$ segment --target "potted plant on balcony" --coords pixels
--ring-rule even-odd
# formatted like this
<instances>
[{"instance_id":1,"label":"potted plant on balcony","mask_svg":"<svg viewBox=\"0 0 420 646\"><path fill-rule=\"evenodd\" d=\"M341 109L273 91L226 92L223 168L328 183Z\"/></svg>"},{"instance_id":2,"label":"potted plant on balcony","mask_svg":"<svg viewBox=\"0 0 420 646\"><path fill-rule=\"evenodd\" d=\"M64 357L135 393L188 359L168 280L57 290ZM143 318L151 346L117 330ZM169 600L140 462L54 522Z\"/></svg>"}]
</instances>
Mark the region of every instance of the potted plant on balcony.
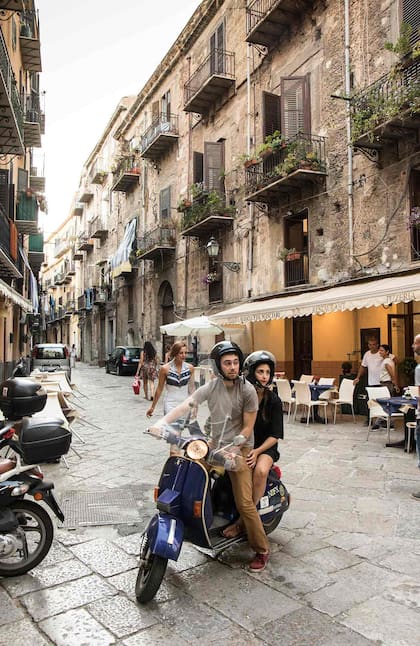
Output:
<instances>
[{"instance_id":1,"label":"potted plant on balcony","mask_svg":"<svg viewBox=\"0 0 420 646\"><path fill-rule=\"evenodd\" d=\"M192 201L188 198L184 197L180 197L180 198L177 205L177 211L181 213L192 206Z\"/></svg>"},{"instance_id":2,"label":"potted plant on balcony","mask_svg":"<svg viewBox=\"0 0 420 646\"><path fill-rule=\"evenodd\" d=\"M245 169L250 168L255 165L256 165L261 161L258 156L254 153L243 153L239 158L240 161L243 165Z\"/></svg>"},{"instance_id":3,"label":"potted plant on balcony","mask_svg":"<svg viewBox=\"0 0 420 646\"><path fill-rule=\"evenodd\" d=\"M319 170L321 165L316 153L312 151L308 151L300 161L299 164L300 168L304 169L313 170Z\"/></svg>"},{"instance_id":4,"label":"potted plant on balcony","mask_svg":"<svg viewBox=\"0 0 420 646\"><path fill-rule=\"evenodd\" d=\"M284 262L287 261L295 260L300 259L301 255L295 248L283 248L278 251L277 255L278 259Z\"/></svg>"},{"instance_id":5,"label":"potted plant on balcony","mask_svg":"<svg viewBox=\"0 0 420 646\"><path fill-rule=\"evenodd\" d=\"M257 149L257 155L263 159L269 156L278 150L287 146L287 142L282 136L279 130L275 130L272 134L266 136L264 141Z\"/></svg>"}]
</instances>

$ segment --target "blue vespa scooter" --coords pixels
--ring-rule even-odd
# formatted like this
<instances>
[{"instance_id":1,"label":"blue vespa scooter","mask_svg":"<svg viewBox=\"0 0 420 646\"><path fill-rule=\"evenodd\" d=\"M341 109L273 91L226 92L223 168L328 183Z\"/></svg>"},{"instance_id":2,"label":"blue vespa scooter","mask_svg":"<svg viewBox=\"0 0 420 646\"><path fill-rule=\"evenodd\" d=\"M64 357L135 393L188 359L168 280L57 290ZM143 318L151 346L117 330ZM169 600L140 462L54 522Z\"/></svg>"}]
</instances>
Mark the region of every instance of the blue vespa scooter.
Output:
<instances>
[{"instance_id":1,"label":"blue vespa scooter","mask_svg":"<svg viewBox=\"0 0 420 646\"><path fill-rule=\"evenodd\" d=\"M243 459L238 450L233 444L212 448L206 436L202 434L196 421L191 424L187 421L181 427L172 425L160 429L151 434L180 449L181 455L169 457L164 466L155 495L157 511L149 523L142 536L139 570L135 587L136 599L143 604L152 600L161 585L169 559L177 561L184 539L197 546L219 552L236 543L246 540L245 533L230 539L222 536L221 531L238 517L227 471L243 468ZM282 482L280 469L276 465L271 469L267 482L266 490L257 507L267 534L271 533L279 524L284 513L289 507L289 494ZM185 428L194 434L186 438L181 435Z\"/></svg>"}]
</instances>

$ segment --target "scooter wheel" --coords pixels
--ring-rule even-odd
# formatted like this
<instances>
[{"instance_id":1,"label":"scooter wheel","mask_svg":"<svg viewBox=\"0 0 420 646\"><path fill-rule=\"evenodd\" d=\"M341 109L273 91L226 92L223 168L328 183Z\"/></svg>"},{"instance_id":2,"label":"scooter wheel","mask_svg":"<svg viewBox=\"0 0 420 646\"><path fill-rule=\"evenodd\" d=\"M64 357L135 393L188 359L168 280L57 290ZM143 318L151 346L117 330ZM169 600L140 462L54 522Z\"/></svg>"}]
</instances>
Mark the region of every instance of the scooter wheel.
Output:
<instances>
[{"instance_id":1,"label":"scooter wheel","mask_svg":"<svg viewBox=\"0 0 420 646\"><path fill-rule=\"evenodd\" d=\"M11 533L18 546L14 554L7 557L3 556L0 557L0 576L17 576L25 573L37 566L45 557L49 552L53 539L53 524L49 515L41 506L27 499L13 502L9 505L18 520L19 527Z\"/></svg>"},{"instance_id":2,"label":"scooter wheel","mask_svg":"<svg viewBox=\"0 0 420 646\"><path fill-rule=\"evenodd\" d=\"M135 586L135 594L138 601L143 604L147 603L153 599L159 588L163 579L166 569L168 560L152 553L149 547L149 540L146 538L143 543L140 555L140 564Z\"/></svg>"}]
</instances>

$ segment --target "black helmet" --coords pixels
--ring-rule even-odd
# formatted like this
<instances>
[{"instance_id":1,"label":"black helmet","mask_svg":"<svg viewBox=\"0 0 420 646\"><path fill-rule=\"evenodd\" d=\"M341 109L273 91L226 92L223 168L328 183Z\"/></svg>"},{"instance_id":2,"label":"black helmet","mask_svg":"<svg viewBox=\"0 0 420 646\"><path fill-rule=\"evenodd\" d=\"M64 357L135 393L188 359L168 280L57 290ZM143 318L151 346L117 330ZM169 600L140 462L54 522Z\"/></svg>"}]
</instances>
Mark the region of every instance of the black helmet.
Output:
<instances>
[{"instance_id":1,"label":"black helmet","mask_svg":"<svg viewBox=\"0 0 420 646\"><path fill-rule=\"evenodd\" d=\"M261 364L268 364L270 368L270 380L268 385L272 383L274 376L276 360L274 355L271 352L263 350L252 352L247 358L244 363L244 373L248 381L255 385L257 382L255 375L255 371L257 367Z\"/></svg>"},{"instance_id":2,"label":"black helmet","mask_svg":"<svg viewBox=\"0 0 420 646\"><path fill-rule=\"evenodd\" d=\"M221 369L221 356L228 354L234 354L238 356L240 364L240 372L242 372L243 364L243 354L241 350L237 344L233 342L229 341L222 341L214 345L210 353L210 357L212 364L213 370L215 374L219 373L224 379L223 373Z\"/></svg>"}]
</instances>

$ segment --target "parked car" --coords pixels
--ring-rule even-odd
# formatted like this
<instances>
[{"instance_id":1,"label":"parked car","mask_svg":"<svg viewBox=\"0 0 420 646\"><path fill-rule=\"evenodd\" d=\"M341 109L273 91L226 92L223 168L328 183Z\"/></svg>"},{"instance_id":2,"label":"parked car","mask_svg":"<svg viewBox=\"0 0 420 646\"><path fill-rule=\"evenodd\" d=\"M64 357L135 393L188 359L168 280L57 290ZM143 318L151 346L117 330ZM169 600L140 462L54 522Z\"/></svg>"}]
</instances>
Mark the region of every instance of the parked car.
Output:
<instances>
[{"instance_id":1,"label":"parked car","mask_svg":"<svg viewBox=\"0 0 420 646\"><path fill-rule=\"evenodd\" d=\"M31 354L30 369L45 372L66 371L69 380L71 377L70 352L66 345L59 343L39 343L34 346Z\"/></svg>"},{"instance_id":2,"label":"parked car","mask_svg":"<svg viewBox=\"0 0 420 646\"><path fill-rule=\"evenodd\" d=\"M117 346L109 355L109 356L105 363L105 369L106 373L114 373L118 375L129 374L135 375L140 357L141 349L140 347L126 346Z\"/></svg>"}]
</instances>

